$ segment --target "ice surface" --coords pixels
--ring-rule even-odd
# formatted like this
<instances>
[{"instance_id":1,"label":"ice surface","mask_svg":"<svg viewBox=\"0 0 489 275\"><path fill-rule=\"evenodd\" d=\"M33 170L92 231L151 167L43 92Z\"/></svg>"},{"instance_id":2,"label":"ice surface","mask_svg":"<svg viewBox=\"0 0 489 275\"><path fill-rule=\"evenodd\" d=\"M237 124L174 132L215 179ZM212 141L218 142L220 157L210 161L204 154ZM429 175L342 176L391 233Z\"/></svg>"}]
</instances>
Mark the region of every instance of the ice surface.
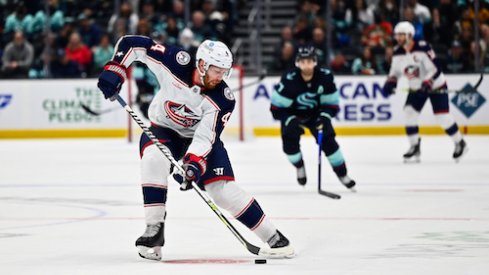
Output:
<instances>
[{"instance_id":1,"label":"ice surface","mask_svg":"<svg viewBox=\"0 0 489 275\"><path fill-rule=\"evenodd\" d=\"M238 182L259 201L267 214L296 247L297 258L284 260L270 260L264 265L254 265L255 256L248 253L194 191L180 192L175 182L170 183L167 205L166 243L161 263L138 258L134 242L144 231L142 196L139 184L139 158L137 144L130 144L118 139L28 140L0 140L0 274L292 274L488 274L489 266L489 136L466 136L470 151L458 165L450 158L454 148L451 140L444 136L423 137L421 164L403 164L401 156L408 148L406 137L338 137L352 178L356 179L358 193L350 193L335 178L325 158L323 162L323 188L343 195L340 201L317 195L317 148L311 138L304 138L302 144L309 180L304 189L295 181L295 171L281 151L280 138L257 138L246 143L230 142L226 143ZM260 244L258 239L232 218L236 227L253 243Z\"/></svg>"}]
</instances>

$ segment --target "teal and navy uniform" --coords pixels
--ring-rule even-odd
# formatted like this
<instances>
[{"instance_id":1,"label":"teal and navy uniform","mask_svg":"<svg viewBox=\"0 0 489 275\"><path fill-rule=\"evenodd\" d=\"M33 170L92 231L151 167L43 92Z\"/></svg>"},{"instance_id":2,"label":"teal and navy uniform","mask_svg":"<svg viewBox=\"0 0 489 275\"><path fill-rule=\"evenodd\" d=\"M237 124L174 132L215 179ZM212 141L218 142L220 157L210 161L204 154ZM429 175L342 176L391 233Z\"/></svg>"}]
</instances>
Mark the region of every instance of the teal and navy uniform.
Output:
<instances>
[{"instance_id":1,"label":"teal and navy uniform","mask_svg":"<svg viewBox=\"0 0 489 275\"><path fill-rule=\"evenodd\" d=\"M330 120L335 117L339 110L339 92L336 87L332 73L328 70L324 68L315 67L313 76L311 80L307 82L303 79L299 68L295 68L283 74L279 83L276 85L271 98L271 111L274 118L281 121L281 133L283 144L283 150L292 164L297 167L302 167L303 163L302 154L300 150L300 138L303 133L306 126L317 140L317 131L316 127L318 119L322 119L323 123L323 133L322 148L334 170L338 177L342 177L346 175L347 171L344 159L338 144L335 139L335 132ZM299 125L291 123L295 118L299 121Z\"/></svg>"}]
</instances>

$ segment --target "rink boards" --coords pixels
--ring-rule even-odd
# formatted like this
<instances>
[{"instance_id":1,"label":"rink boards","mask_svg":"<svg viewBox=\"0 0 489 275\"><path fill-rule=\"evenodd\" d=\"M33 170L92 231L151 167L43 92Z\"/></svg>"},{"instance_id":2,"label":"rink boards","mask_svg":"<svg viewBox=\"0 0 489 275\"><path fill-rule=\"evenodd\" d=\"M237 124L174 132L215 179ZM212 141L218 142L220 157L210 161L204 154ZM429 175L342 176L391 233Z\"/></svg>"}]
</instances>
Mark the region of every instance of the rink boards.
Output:
<instances>
[{"instance_id":1,"label":"rink boards","mask_svg":"<svg viewBox=\"0 0 489 275\"><path fill-rule=\"evenodd\" d=\"M118 109L117 103L104 100L96 85L96 79L72 79L68 80L0 80L0 138L98 137L126 137L128 130L128 118L124 109ZM336 76L335 81L341 97L340 104L340 112L334 122L338 135L397 135L404 134L404 115L402 111L407 93L399 92L388 98L380 91L386 76ZM278 76L264 78L259 84L248 87L235 95L238 101L236 110L230 120L226 131L233 134L239 131L241 120L245 132L258 136L279 134L279 123L273 119L269 111L271 94L274 86L279 80ZM487 102L489 84L485 81L475 90L471 86L478 81L479 75L447 75L449 88L454 90L465 88L469 93L450 93L450 109L465 134L489 134L489 108ZM431 105L427 103L420 116L420 129L422 134L442 134L443 132L432 113ZM110 111L99 116L91 116L80 107L82 103L97 111ZM237 78L231 78L228 83L233 90L239 86ZM128 85L125 84L121 93L124 98L128 98ZM256 77L244 77L243 84L253 82ZM406 88L405 79L399 82L399 90ZM131 92L134 98L135 85L132 81Z\"/></svg>"}]
</instances>

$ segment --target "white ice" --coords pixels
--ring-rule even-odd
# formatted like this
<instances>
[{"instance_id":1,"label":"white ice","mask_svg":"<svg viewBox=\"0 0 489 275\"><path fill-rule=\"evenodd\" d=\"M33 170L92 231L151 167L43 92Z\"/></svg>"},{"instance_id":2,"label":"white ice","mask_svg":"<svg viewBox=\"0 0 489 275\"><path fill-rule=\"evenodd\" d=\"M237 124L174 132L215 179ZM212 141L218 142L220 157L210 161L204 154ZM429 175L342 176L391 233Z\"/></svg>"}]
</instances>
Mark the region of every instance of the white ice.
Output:
<instances>
[{"instance_id":1,"label":"white ice","mask_svg":"<svg viewBox=\"0 0 489 275\"><path fill-rule=\"evenodd\" d=\"M472 274L489 274L489 136L466 136L470 151L458 165L451 158L453 144L447 136L427 136L422 139L422 162L418 164L402 164L401 156L407 148L406 137L338 137L351 175L357 182L357 193L352 193L341 186L323 157L323 188L343 195L341 200L333 200L317 194L317 148L311 138L304 138L302 144L308 175L307 187L303 188L296 183L295 171L281 151L280 138L259 138L243 143L232 141L226 144L238 182L259 201L266 213L295 246L298 255L293 259L271 260L265 265L254 265L255 256L248 253L194 191L180 192L175 182L170 183L167 205L166 241L161 262L148 261L138 256L133 242L144 232L142 196L139 184L139 164L138 145L118 139L26 140L0 140L0 274L296 274ZM260 241L235 220L231 219L244 236L257 245Z\"/></svg>"}]
</instances>

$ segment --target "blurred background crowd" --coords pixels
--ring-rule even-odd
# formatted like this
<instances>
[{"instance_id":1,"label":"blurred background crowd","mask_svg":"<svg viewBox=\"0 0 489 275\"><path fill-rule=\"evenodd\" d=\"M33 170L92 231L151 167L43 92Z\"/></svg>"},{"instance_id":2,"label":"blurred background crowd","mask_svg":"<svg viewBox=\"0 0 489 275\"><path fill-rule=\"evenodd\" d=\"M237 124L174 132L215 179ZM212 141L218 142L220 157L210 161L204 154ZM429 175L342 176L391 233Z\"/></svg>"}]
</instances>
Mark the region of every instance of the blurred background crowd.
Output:
<instances>
[{"instance_id":1,"label":"blurred background crowd","mask_svg":"<svg viewBox=\"0 0 489 275\"><path fill-rule=\"evenodd\" d=\"M0 78L75 78L96 77L105 63L111 58L116 41L123 35L134 34L150 36L157 42L168 45L180 45L192 53L203 39L218 39L228 44L235 54L242 54L238 47L251 47L255 40L248 43L236 43L239 36L236 30L239 26L248 25L251 17L247 13L260 11L246 8L257 4L259 8L271 3L293 2L293 16L279 22L278 30L269 41L272 45L269 58L259 59L262 67L272 74L277 74L294 66L295 52L300 44L311 44L316 47L320 65L329 67L337 74L371 75L388 73L394 45L393 32L395 24L401 20L407 20L413 23L416 29L416 39L423 39L431 43L446 73L468 73L481 70L489 71L489 8L489 1L451 0L334 0L326 1L304 0L281 1L199 0L138 0L124 1L94 0L90 1L58 0L25 1L15 0L0 0ZM251 63L247 61L242 64L247 67Z\"/></svg>"}]
</instances>

